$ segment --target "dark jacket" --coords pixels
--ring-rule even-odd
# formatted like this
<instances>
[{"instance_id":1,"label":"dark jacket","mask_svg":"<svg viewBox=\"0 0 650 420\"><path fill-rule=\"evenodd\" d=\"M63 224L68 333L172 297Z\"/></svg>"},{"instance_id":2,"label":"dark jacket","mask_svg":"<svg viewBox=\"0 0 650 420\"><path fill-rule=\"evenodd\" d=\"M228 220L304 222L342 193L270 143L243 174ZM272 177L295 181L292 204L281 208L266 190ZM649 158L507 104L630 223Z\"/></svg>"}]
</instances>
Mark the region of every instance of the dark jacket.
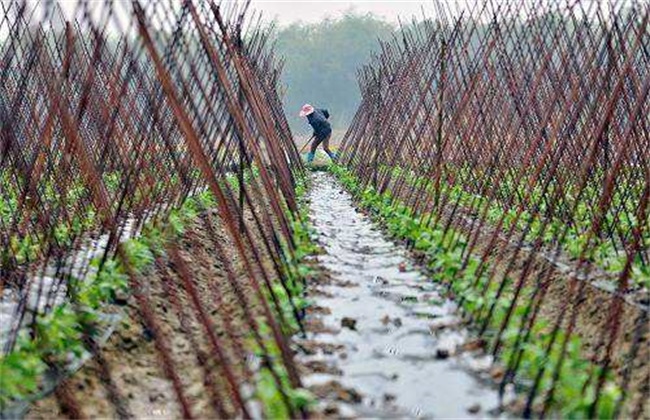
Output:
<instances>
[{"instance_id":1,"label":"dark jacket","mask_svg":"<svg viewBox=\"0 0 650 420\"><path fill-rule=\"evenodd\" d=\"M330 135L332 131L331 126L328 120L329 116L329 112L325 109L315 109L313 113L307 116L308 121L314 130L314 136L320 140L324 140L326 138Z\"/></svg>"}]
</instances>

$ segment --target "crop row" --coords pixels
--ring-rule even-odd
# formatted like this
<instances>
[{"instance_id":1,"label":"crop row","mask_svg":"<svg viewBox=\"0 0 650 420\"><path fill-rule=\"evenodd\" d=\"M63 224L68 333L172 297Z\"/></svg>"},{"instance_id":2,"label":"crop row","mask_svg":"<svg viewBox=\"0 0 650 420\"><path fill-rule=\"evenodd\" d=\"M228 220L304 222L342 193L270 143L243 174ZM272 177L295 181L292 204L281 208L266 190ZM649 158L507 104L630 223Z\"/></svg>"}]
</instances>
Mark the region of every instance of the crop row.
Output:
<instances>
[{"instance_id":1,"label":"crop row","mask_svg":"<svg viewBox=\"0 0 650 420\"><path fill-rule=\"evenodd\" d=\"M358 178L344 168L332 167L332 171L355 196L361 205L396 238L407 241L415 251L423 254L425 263L431 274L432 280L444 284L460 303L463 310L474 323L483 324L482 335L489 342L488 347L498 355L498 361L508 369L500 389L512 381L520 393L529 397L525 407L519 407L516 414L528 416L544 412L570 418L596 417L611 418L619 414L623 401L621 388L614 379L614 375L593 363L579 336L567 334L566 329L553 329L553 319L545 316L533 316L539 309L535 287L526 286L517 290L514 278L507 278L503 283L491 282L486 274L481 274L481 261L474 255L464 258L468 239L462 231L452 228L447 230L442 224L426 223L432 218L430 214L419 214L388 193L380 194L371 186L364 188ZM596 385L593 378L602 374L606 378L602 393L596 398ZM515 293L524 297L521 304L515 307L511 306Z\"/></svg>"},{"instance_id":2,"label":"crop row","mask_svg":"<svg viewBox=\"0 0 650 420\"><path fill-rule=\"evenodd\" d=\"M299 415L306 403L286 335L301 327L300 255L306 251L296 226L300 226L296 190L303 170L277 95L279 65L268 42L268 32L256 22L250 22L247 4L186 1L181 4L107 1L94 2L90 11L88 2L12 2L3 7L0 31L6 35L0 47L1 60L0 107L0 294L3 325L0 331L2 380L1 410L18 407L47 389L47 377L61 379L81 359L91 355L100 367L93 375L104 399L93 405L81 389L68 385L76 376L57 385L56 404L73 417L99 416L142 417L150 415L125 390L129 383L118 386L133 359L115 361L116 344L128 330L134 342L152 343L132 350L142 352L136 363L147 363L148 354L167 393L152 409L172 409L184 417L248 417L261 399L265 410ZM105 312L124 312L125 322L111 326ZM120 332L101 350L101 336L114 327ZM180 352L177 343L183 343L189 351Z\"/></svg>"},{"instance_id":3,"label":"crop row","mask_svg":"<svg viewBox=\"0 0 650 420\"><path fill-rule=\"evenodd\" d=\"M543 203L534 212L518 209L519 204L512 204L512 197L522 197L525 193L523 185L510 181L503 181L500 186L500 190L494 199L464 189L462 185L454 185L450 182L440 186L441 200L453 206L457 204L466 209L472 209L475 214L483 215L491 227L501 225L506 232L513 227L522 234L522 239L529 245L540 239L550 251L561 238L561 249L574 260L579 258L583 248L588 241L592 219L592 210L589 199L577 204L573 220L564 220L558 217L548 217L544 210L544 198L538 188L533 189L530 195L530 203ZM594 239L590 254L585 259L594 263L613 277L622 271L628 258L625 252L625 238L617 238L607 236ZM630 288L650 288L650 266L646 263L648 256L640 252L650 250L650 235L646 235L643 239L645 243L641 244L640 251L632 263L630 277L631 283ZM617 231L631 234L641 223L636 219L634 214L628 214L624 217L608 213L605 217L607 226L614 226ZM402 168L394 168L397 177L403 176L412 187L418 190L422 189L428 193L432 193L433 187L426 179L420 178L413 174L403 174ZM630 198L630 204L638 205L642 184L636 186L637 195ZM561 235L566 225L570 226L565 233ZM572 198L567 195L564 199L568 201ZM617 196L614 201L623 199Z\"/></svg>"},{"instance_id":4,"label":"crop row","mask_svg":"<svg viewBox=\"0 0 650 420\"><path fill-rule=\"evenodd\" d=\"M386 214L406 226L400 234L433 254L433 263L455 267L441 277L460 298L483 334L492 338L492 350L508 366L502 385L520 374L527 380L528 397L522 415L547 414L552 408L573 416L647 416L647 349L648 285L650 281L650 150L648 146L650 90L650 56L646 47L650 10L643 2L504 2L481 1L459 12L454 4L441 5L434 16L404 31L399 38L382 43L381 52L358 72L362 101L342 143L342 164L356 177L360 192L372 187L381 210L386 196L394 206L405 206ZM433 230L420 238L418 229ZM562 384L575 376L576 385Z\"/></svg>"}]
</instances>

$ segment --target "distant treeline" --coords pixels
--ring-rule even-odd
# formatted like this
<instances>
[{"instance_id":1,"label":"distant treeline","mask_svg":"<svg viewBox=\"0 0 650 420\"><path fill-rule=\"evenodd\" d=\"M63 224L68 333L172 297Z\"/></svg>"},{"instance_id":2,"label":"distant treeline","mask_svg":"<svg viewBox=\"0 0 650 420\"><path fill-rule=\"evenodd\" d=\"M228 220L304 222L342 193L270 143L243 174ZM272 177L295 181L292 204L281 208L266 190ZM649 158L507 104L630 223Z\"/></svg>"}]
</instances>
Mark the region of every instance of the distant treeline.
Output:
<instances>
[{"instance_id":1,"label":"distant treeline","mask_svg":"<svg viewBox=\"0 0 650 420\"><path fill-rule=\"evenodd\" d=\"M360 99L360 93L357 81L357 72L380 47L378 40L386 40L394 36L400 39L403 33L401 29L373 14L361 14L351 11L338 19L325 19L319 23L311 24L299 23L273 29L272 37L275 41L276 55L285 59L281 80L284 91L281 95L291 128L298 134L308 132L308 126L297 115L301 106L305 103L327 108L332 115L331 119L335 130L345 130L356 110ZM510 24L507 20L500 23L504 28L508 28L508 40L504 43L505 53L511 53L516 50L524 34L530 32L531 27L542 25L546 28L550 38L559 29L572 31L580 30L593 36L601 30L599 25L586 21L565 21L569 17L561 12L552 10L531 19ZM479 23L469 42L467 55L470 63L485 32L489 28L490 22ZM420 22L415 25L407 20L405 30L417 28L423 29L423 25L439 24L439 22ZM601 54L598 58L600 65L607 65L607 58ZM634 11L624 9L619 16L624 16ZM613 52L618 55L622 52L615 48ZM475 67L472 71L484 71Z\"/></svg>"},{"instance_id":2,"label":"distant treeline","mask_svg":"<svg viewBox=\"0 0 650 420\"><path fill-rule=\"evenodd\" d=\"M286 89L283 96L283 101L291 127L298 134L307 130L307 125L296 116L302 104L307 103L326 108L331 112L334 130L346 128L358 105L360 96L357 84L357 69L369 61L372 52L379 47L378 39L386 39L395 31L396 27L374 15L350 12L340 18L324 20L316 24L296 24L275 29L276 45L276 53L286 59L281 81Z\"/></svg>"}]
</instances>

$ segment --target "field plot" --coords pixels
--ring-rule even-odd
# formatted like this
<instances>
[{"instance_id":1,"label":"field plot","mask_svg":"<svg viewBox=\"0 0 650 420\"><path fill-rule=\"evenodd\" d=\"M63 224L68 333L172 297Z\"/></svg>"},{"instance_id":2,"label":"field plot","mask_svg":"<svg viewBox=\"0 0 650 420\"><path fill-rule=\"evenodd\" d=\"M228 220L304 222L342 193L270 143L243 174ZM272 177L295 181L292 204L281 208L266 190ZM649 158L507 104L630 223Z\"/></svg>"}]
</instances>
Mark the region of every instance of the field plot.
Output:
<instances>
[{"instance_id":1,"label":"field plot","mask_svg":"<svg viewBox=\"0 0 650 420\"><path fill-rule=\"evenodd\" d=\"M331 119L337 151L327 173L307 173L299 152L312 133L292 133L283 109L282 58L275 55L274 28L261 23L247 1L18 1L0 1L0 418L276 418L403 417L650 418L650 3L638 1L519 1L433 2L434 14L400 27L358 73L361 103L346 132Z\"/></svg>"},{"instance_id":2,"label":"field plot","mask_svg":"<svg viewBox=\"0 0 650 420\"><path fill-rule=\"evenodd\" d=\"M293 235L300 232L295 191L302 168L276 94L279 67L267 42L267 34L248 19L244 4L109 2L3 2L2 32L0 178L0 344L0 411L3 417L23 417L31 403L55 389L55 398L40 403L30 416L109 417L180 416L184 417L299 416L305 400L293 391L301 385L288 346L288 336L299 329L296 294L301 285L298 261L302 249ZM72 380L63 380L90 357L94 361Z\"/></svg>"},{"instance_id":3,"label":"field plot","mask_svg":"<svg viewBox=\"0 0 650 420\"><path fill-rule=\"evenodd\" d=\"M414 249L419 251L438 279L449 288L488 343L488 349L506 365L500 387L513 383L527 393L520 414L602 417L622 416L647 417L650 373L648 347L649 264L650 138L648 3L621 2L605 6L594 1L545 6L507 2L494 6L479 1L469 13L454 13L453 7L440 7L437 20L419 24L382 46L381 54L359 72L363 101L341 146L347 170L336 170L396 236L406 238Z\"/></svg>"}]
</instances>

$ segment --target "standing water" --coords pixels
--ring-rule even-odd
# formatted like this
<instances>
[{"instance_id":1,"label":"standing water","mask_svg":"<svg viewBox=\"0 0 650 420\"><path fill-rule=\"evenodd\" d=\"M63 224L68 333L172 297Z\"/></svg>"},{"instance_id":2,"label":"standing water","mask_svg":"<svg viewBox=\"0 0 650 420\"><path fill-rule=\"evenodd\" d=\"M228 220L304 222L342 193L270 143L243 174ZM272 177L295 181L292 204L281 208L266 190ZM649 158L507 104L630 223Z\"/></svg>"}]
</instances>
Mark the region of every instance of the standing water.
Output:
<instances>
[{"instance_id":1,"label":"standing water","mask_svg":"<svg viewBox=\"0 0 650 420\"><path fill-rule=\"evenodd\" d=\"M314 173L310 199L312 221L326 254L318 257L319 262L331 272L331 281L326 284L310 285L310 294L319 315L314 315L324 325L316 331L310 332L304 343L316 344L317 350L300 357L308 365L320 364L328 367L306 377L305 384L317 389L335 381L344 389L354 389L356 398L343 399L332 391L320 401L323 407L334 406L340 415L383 417L460 417L496 415L499 405L498 394L489 380L490 358L472 347L472 335L460 324L460 315L455 304L444 296L444 291L414 267L405 247L388 240L370 219L356 210L351 197L330 174Z\"/></svg>"}]
</instances>

